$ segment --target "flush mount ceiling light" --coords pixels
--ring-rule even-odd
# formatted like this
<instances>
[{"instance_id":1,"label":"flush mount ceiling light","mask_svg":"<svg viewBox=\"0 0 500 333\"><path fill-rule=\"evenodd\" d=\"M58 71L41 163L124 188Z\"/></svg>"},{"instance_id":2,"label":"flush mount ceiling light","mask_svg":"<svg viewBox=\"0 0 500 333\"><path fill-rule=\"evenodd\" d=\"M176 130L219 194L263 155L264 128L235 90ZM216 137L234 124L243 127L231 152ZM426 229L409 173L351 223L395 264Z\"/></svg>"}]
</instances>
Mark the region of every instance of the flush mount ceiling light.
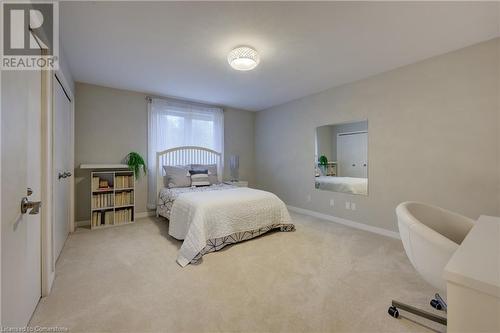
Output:
<instances>
[{"instance_id":1,"label":"flush mount ceiling light","mask_svg":"<svg viewBox=\"0 0 500 333\"><path fill-rule=\"evenodd\" d=\"M246 46L241 46L243 47L238 47L232 50L228 55L227 59L232 68L236 70L242 71L246 71L254 69L259 63L260 59L257 51L250 47Z\"/></svg>"}]
</instances>

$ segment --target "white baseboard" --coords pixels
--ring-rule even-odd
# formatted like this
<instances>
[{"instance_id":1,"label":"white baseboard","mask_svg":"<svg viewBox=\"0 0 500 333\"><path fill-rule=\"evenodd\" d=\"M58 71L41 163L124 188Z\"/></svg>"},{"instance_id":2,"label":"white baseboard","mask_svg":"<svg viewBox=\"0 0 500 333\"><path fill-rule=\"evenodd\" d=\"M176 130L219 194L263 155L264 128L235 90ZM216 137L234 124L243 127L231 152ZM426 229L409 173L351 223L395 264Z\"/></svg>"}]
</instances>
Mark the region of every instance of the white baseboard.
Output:
<instances>
[{"instance_id":1,"label":"white baseboard","mask_svg":"<svg viewBox=\"0 0 500 333\"><path fill-rule=\"evenodd\" d=\"M92 221L89 220L83 220L79 221L75 221L75 227L81 227L90 226L90 222Z\"/></svg>"},{"instance_id":2,"label":"white baseboard","mask_svg":"<svg viewBox=\"0 0 500 333\"><path fill-rule=\"evenodd\" d=\"M143 218L157 215L155 211L146 211L148 212L143 212L137 213L135 214L135 218L140 219L138 218Z\"/></svg>"},{"instance_id":3,"label":"white baseboard","mask_svg":"<svg viewBox=\"0 0 500 333\"><path fill-rule=\"evenodd\" d=\"M357 222L352 221L347 219L325 214L293 206L287 205L288 209L291 211L318 218L337 223L354 228L370 232L389 237L397 239L401 239L399 233L385 229L372 226ZM147 217L151 216L155 216L155 211L149 211L145 212L138 213L134 216L138 219ZM87 226L90 225L90 220L85 220L81 221L75 221L77 227Z\"/></svg>"},{"instance_id":4,"label":"white baseboard","mask_svg":"<svg viewBox=\"0 0 500 333\"><path fill-rule=\"evenodd\" d=\"M155 216L155 211L146 211L148 212L144 212L136 213L135 216L136 219L139 219L151 216ZM82 220L80 221L75 221L75 226L77 227L81 227L90 226L90 220Z\"/></svg>"},{"instance_id":5,"label":"white baseboard","mask_svg":"<svg viewBox=\"0 0 500 333\"><path fill-rule=\"evenodd\" d=\"M293 206L287 205L288 209L291 211L318 218L337 223L354 228L370 232L389 237L397 239L401 239L399 233L385 229L372 226L342 218L313 211Z\"/></svg>"}]
</instances>

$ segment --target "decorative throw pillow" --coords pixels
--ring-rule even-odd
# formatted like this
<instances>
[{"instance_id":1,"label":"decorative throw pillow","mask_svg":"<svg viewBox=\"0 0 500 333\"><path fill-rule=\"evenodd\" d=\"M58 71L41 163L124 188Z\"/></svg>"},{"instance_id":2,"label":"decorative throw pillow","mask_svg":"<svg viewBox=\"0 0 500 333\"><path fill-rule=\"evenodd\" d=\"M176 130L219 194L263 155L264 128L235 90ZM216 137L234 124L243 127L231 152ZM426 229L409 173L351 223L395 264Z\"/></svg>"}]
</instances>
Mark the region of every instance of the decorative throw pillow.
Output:
<instances>
[{"instance_id":1,"label":"decorative throw pillow","mask_svg":"<svg viewBox=\"0 0 500 333\"><path fill-rule=\"evenodd\" d=\"M203 186L209 186L210 184L208 172L208 170L204 169L206 170L189 170L189 172L191 176L191 185L196 187Z\"/></svg>"},{"instance_id":2,"label":"decorative throw pillow","mask_svg":"<svg viewBox=\"0 0 500 333\"><path fill-rule=\"evenodd\" d=\"M208 170L208 177L211 184L217 184L219 183L217 171L217 165L215 164L191 164L191 170Z\"/></svg>"},{"instance_id":3,"label":"decorative throw pillow","mask_svg":"<svg viewBox=\"0 0 500 333\"><path fill-rule=\"evenodd\" d=\"M166 186L170 188L183 187L191 187L191 179L190 174L187 167L177 166L163 166L164 170L166 174Z\"/></svg>"}]
</instances>

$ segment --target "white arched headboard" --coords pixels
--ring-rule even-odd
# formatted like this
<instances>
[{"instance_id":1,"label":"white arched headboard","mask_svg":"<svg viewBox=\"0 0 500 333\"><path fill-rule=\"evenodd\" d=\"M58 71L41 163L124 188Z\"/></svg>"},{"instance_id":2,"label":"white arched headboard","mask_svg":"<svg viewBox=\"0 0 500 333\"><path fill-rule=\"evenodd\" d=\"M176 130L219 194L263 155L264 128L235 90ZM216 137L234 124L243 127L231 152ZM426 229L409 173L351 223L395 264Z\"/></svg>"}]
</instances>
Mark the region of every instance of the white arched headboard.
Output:
<instances>
[{"instance_id":1,"label":"white arched headboard","mask_svg":"<svg viewBox=\"0 0 500 333\"><path fill-rule=\"evenodd\" d=\"M213 150L202 147L192 146L181 146L183 147L178 147L159 152L157 152L156 159L156 185L157 199L161 188L165 185L163 180L165 173L163 166L183 166L191 164L217 164L217 173L219 181L222 181L223 165L222 154Z\"/></svg>"}]
</instances>

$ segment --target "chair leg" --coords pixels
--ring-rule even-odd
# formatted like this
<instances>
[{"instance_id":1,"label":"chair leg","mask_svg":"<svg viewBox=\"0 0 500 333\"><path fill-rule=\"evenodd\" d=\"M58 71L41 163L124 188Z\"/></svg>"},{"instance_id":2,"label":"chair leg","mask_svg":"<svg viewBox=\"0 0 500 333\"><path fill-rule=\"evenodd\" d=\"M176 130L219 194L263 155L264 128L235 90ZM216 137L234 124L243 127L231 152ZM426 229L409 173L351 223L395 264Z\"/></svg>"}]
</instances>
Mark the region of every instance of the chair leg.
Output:
<instances>
[{"instance_id":1,"label":"chair leg","mask_svg":"<svg viewBox=\"0 0 500 333\"><path fill-rule=\"evenodd\" d=\"M399 318L399 313L398 309L400 309L411 313L427 319L441 324L443 325L447 325L447 318L439 316L434 314L414 307L397 301L393 300L392 305L388 310L389 315L395 318Z\"/></svg>"}]
</instances>

